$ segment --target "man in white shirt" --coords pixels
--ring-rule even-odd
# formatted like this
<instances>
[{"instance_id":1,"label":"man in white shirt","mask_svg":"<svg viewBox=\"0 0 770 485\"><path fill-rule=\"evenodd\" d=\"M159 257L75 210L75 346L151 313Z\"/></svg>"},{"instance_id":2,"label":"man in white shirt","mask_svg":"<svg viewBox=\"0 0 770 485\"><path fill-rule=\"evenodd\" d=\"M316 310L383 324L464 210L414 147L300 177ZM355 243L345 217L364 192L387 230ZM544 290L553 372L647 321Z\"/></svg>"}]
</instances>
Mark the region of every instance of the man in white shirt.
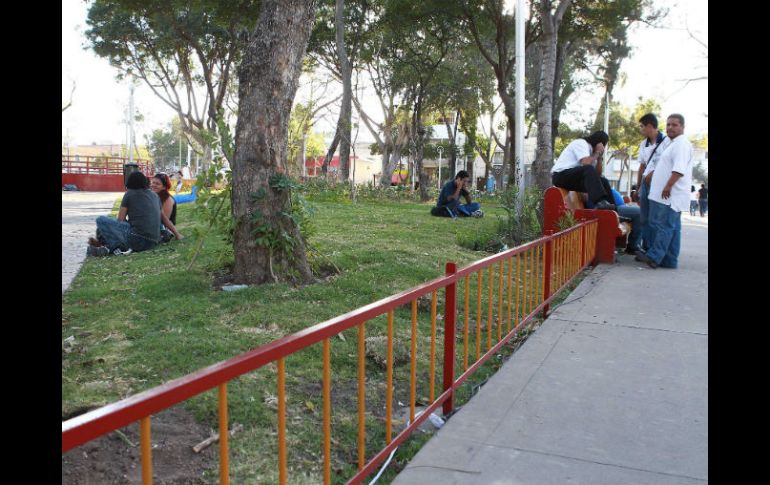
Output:
<instances>
[{"instance_id":1,"label":"man in white shirt","mask_svg":"<svg viewBox=\"0 0 770 485\"><path fill-rule=\"evenodd\" d=\"M692 145L683 134L684 130L684 117L679 114L672 114L667 119L666 132L671 141L665 149L657 163L653 173L649 190L649 224L651 232L651 243L647 252L637 251L637 260L647 263L652 268L659 266L673 269L677 267L681 238L681 212L689 209L690 191L693 163L693 152Z\"/></svg>"},{"instance_id":2,"label":"man in white shirt","mask_svg":"<svg viewBox=\"0 0 770 485\"><path fill-rule=\"evenodd\" d=\"M663 135L658 129L658 119L653 113L647 113L639 119L641 133L646 137L639 145L638 159L640 166L637 182L640 212L642 247L646 252L651 242L651 235L648 222L649 216L649 206L648 197L651 180L656 164L670 140Z\"/></svg>"},{"instance_id":3,"label":"man in white shirt","mask_svg":"<svg viewBox=\"0 0 770 485\"><path fill-rule=\"evenodd\" d=\"M587 137L578 139L573 141L563 150L551 171L553 185L568 190L588 193L589 200L594 204L596 209L616 209L610 185L606 178L601 177L602 171L602 159L605 148L608 142L608 134L602 131L598 131Z\"/></svg>"}]
</instances>

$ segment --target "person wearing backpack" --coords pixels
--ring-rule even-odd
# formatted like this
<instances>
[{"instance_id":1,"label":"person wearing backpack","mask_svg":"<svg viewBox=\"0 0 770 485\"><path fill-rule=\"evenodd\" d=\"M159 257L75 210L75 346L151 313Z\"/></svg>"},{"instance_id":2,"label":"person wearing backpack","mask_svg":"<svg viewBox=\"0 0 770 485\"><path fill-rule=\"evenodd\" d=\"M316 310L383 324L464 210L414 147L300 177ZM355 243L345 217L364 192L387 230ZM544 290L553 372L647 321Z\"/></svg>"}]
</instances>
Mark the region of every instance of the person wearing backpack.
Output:
<instances>
[{"instance_id":1,"label":"person wearing backpack","mask_svg":"<svg viewBox=\"0 0 770 485\"><path fill-rule=\"evenodd\" d=\"M658 121L656 116L650 112L640 118L639 124L640 131L645 137L639 145L638 160L640 165L637 182L639 189L638 196L641 213L640 218L642 245L642 249L647 250L652 242L652 236L649 223L649 200L648 200L650 185L655 166L661 155L670 141L658 128Z\"/></svg>"}]
</instances>

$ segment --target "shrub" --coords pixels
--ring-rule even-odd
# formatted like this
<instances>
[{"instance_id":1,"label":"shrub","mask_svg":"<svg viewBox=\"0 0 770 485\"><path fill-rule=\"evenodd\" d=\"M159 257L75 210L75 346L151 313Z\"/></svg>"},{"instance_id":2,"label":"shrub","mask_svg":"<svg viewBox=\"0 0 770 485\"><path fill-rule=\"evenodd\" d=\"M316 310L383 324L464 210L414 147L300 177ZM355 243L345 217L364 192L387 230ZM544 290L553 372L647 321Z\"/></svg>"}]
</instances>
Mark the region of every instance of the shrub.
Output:
<instances>
[{"instance_id":1,"label":"shrub","mask_svg":"<svg viewBox=\"0 0 770 485\"><path fill-rule=\"evenodd\" d=\"M543 197L543 192L536 186L526 187L522 202L518 203L519 188L515 185L511 185L505 190L500 193L500 203L507 214L505 218L498 219L498 234L502 240L510 246L514 247L535 239L542 235L542 230L539 220L539 212Z\"/></svg>"}]
</instances>

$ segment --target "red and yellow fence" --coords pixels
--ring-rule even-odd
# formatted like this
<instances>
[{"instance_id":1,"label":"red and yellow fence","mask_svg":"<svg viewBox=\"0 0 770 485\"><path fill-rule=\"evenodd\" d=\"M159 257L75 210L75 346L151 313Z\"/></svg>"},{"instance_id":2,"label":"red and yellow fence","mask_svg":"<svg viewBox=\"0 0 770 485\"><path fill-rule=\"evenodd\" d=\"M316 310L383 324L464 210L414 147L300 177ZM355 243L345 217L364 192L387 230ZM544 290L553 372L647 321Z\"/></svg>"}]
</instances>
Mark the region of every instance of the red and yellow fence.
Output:
<instances>
[{"instance_id":1,"label":"red and yellow fence","mask_svg":"<svg viewBox=\"0 0 770 485\"><path fill-rule=\"evenodd\" d=\"M216 387L218 391L219 425L220 483L229 484L228 418L227 385L232 380L276 361L277 367L277 431L278 451L276 459L280 484L287 484L286 389L286 358L292 354L320 343L322 347L323 371L323 479L325 484L331 483L331 338L348 329L357 328L357 427L357 471L346 483L357 484L365 478L438 407L442 405L445 416L453 410L455 393L470 376L540 312L547 316L549 304L558 292L596 257L597 222L592 220L489 257L458 270L454 263L446 263L446 275L272 342L242 354L123 400L62 422L62 453L105 434L139 420L143 484L152 484L152 460L150 440L150 416L172 406ZM365 342L367 322L379 317L387 317L387 352L385 381L385 446L367 459L366 440L366 368ZM407 304L410 312L409 424L393 437L394 341L395 312ZM429 404L420 415L416 415L417 385L427 385L417 379L418 298L430 295L430 355L427 387ZM444 291L442 388L436 397L437 311L438 292ZM458 302L462 305L462 349L456 349ZM455 377L455 364L462 367L462 373Z\"/></svg>"},{"instance_id":2,"label":"red and yellow fence","mask_svg":"<svg viewBox=\"0 0 770 485\"><path fill-rule=\"evenodd\" d=\"M62 174L73 174L96 175L124 175L124 164L130 162L128 158L121 157L101 156L70 156L62 155ZM134 159L133 162L137 164L139 170L148 176L152 176L154 168L151 161L144 159Z\"/></svg>"}]
</instances>

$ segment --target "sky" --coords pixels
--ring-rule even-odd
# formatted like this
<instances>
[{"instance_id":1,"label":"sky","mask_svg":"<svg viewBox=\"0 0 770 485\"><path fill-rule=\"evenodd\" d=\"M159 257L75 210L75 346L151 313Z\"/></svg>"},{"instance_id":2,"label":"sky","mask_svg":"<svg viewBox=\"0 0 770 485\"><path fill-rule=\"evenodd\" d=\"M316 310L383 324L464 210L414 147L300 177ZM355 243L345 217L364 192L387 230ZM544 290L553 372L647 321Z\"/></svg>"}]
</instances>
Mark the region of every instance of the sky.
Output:
<instances>
[{"instance_id":1,"label":"sky","mask_svg":"<svg viewBox=\"0 0 770 485\"><path fill-rule=\"evenodd\" d=\"M686 117L685 133L689 135L706 133L708 129L708 79L686 83L687 79L703 77L708 75L707 48L690 38L684 25L703 43L708 44L708 3L702 0L680 0L670 1L654 0L655 5L668 7L670 12L661 29L640 25L631 29L630 44L635 47L630 57L622 62L621 69L626 75L626 83L615 88L613 99L631 107L641 98L657 97L662 103L663 116L676 112ZM129 99L129 81L116 81L117 70L83 46L87 43L85 37L87 4L81 0L62 0L62 106L69 100L73 84L72 106L62 113L62 144L76 145L93 144L118 144L126 142L125 110ZM137 143L143 144L145 134L167 125L175 115L174 111L153 94L147 86L137 83L134 95L135 108L145 118L134 126ZM593 119L599 106L599 88L571 97L563 120L568 123ZM319 123L319 128L330 130L335 116L327 116L327 122ZM369 99L367 111L374 116L379 112L373 99ZM370 136L362 126L359 140L371 140Z\"/></svg>"}]
</instances>

